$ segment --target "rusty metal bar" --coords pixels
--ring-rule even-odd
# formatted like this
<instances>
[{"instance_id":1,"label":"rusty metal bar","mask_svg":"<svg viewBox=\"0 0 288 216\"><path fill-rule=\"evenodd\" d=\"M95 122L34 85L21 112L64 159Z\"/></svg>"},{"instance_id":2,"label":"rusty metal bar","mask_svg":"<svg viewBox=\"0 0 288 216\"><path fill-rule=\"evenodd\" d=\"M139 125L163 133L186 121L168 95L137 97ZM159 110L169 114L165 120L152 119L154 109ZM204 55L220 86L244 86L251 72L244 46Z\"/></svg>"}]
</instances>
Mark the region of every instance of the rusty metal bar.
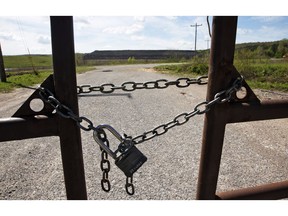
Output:
<instances>
[{"instance_id":1,"label":"rusty metal bar","mask_svg":"<svg viewBox=\"0 0 288 216\"><path fill-rule=\"evenodd\" d=\"M1 82L5 82L7 81L6 76L4 62L2 53L1 44L0 42L0 80Z\"/></svg>"},{"instance_id":2,"label":"rusty metal bar","mask_svg":"<svg viewBox=\"0 0 288 216\"><path fill-rule=\"evenodd\" d=\"M1 130L0 142L6 141L17 140L32 138L48 136L58 136L57 120L58 119L54 117L46 118L41 118L39 119L31 117L32 118L18 118L15 117L11 118L4 118L0 119L0 132Z\"/></svg>"},{"instance_id":3,"label":"rusty metal bar","mask_svg":"<svg viewBox=\"0 0 288 216\"><path fill-rule=\"evenodd\" d=\"M52 50L54 74L54 81L56 96L62 103L71 108L74 113L79 115L76 82L75 55L74 47L73 18L64 16L50 16L52 43ZM67 199L87 199L86 185L85 180L84 168L81 139L80 129L72 119L59 118L58 124L61 148L62 161L63 165Z\"/></svg>"},{"instance_id":4,"label":"rusty metal bar","mask_svg":"<svg viewBox=\"0 0 288 216\"><path fill-rule=\"evenodd\" d=\"M240 103L231 104L227 113L226 117L227 119L227 123L247 122L248 121L267 120L271 119L288 118L288 100L269 100L265 101L261 101L259 104Z\"/></svg>"},{"instance_id":5,"label":"rusty metal bar","mask_svg":"<svg viewBox=\"0 0 288 216\"><path fill-rule=\"evenodd\" d=\"M217 105L214 109L210 110L205 116L200 164L196 199L215 199L221 157L226 123L225 119L226 111L225 106ZM216 93L228 87L229 72L223 69L233 65L235 45L237 22L237 17L213 17L211 50L210 55L209 76L207 96L207 102L213 99Z\"/></svg>"},{"instance_id":6,"label":"rusty metal bar","mask_svg":"<svg viewBox=\"0 0 288 216\"><path fill-rule=\"evenodd\" d=\"M217 193L216 197L217 199L230 200L264 200L271 199L269 200L275 199L279 199L288 198L288 181L284 181L282 182L272 183L254 187L242 189L231 191L219 193Z\"/></svg>"}]
</instances>

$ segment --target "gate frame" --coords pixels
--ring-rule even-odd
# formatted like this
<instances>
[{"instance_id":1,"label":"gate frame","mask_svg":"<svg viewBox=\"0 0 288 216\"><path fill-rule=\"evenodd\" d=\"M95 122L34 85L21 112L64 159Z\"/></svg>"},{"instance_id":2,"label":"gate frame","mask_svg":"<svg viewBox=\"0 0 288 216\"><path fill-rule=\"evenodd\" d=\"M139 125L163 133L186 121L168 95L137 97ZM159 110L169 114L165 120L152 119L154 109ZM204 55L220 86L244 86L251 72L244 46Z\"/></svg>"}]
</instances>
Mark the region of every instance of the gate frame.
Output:
<instances>
[{"instance_id":1,"label":"gate frame","mask_svg":"<svg viewBox=\"0 0 288 216\"><path fill-rule=\"evenodd\" d=\"M244 86L247 91L246 97L235 102L221 104L217 104L215 107L205 114L200 165L196 199L202 200L226 199L280 199L288 197L288 180L281 182L263 185L255 187L241 189L233 191L229 191L216 194L217 184L220 167L223 144L225 133L225 126L229 123L235 123L282 118L288 118L288 100L260 101L255 95L245 81ZM213 100L216 93L228 87L230 82L236 77L240 75L233 65L238 17L213 17L211 49L208 79L207 96L207 101Z\"/></svg>"},{"instance_id":2,"label":"gate frame","mask_svg":"<svg viewBox=\"0 0 288 216\"><path fill-rule=\"evenodd\" d=\"M1 132L0 141L20 140L24 139L49 136L59 136L60 140L61 153L67 200L87 200L87 195L84 168L82 148L80 129L74 121L60 117L56 115L51 115L51 110L48 109L46 103L42 112L34 112L29 106L31 99L40 98L37 89L20 108L16 112L11 118L5 119L0 119L0 130ZM79 115L76 82L75 53L74 48L73 17L69 16L50 16L52 47L53 67L54 71L53 75L54 81L48 77L41 86L44 86L54 93L56 97L70 108L77 115ZM36 118L35 116L40 114L48 116L46 118Z\"/></svg>"},{"instance_id":3,"label":"gate frame","mask_svg":"<svg viewBox=\"0 0 288 216\"><path fill-rule=\"evenodd\" d=\"M243 99L230 103L218 104L205 115L198 183L196 199L279 199L288 197L288 181L275 183L216 194L217 184L220 166L226 124L231 123L284 118L288 118L288 100L260 101L244 80L244 86L247 91L247 96ZM4 141L17 140L48 136L60 136L61 152L67 199L87 200L87 195L84 168L80 129L74 121L60 117L56 115L51 116L48 108L44 106L44 113L48 118L34 118L38 113L34 112L29 106L30 101L40 97L36 90L13 116L7 119L0 119L0 132L1 130L0 142ZM52 49L54 76L54 83L49 78L41 85L46 87L55 94L58 99L66 105L77 115L79 114L76 83L75 54L74 48L73 17L67 16L50 16L51 27ZM234 79L240 75L233 65L237 24L237 17L213 17L211 49L210 53L209 76L207 94L207 101L213 100L215 94L229 86ZM12 133L17 129L17 133Z\"/></svg>"}]
</instances>

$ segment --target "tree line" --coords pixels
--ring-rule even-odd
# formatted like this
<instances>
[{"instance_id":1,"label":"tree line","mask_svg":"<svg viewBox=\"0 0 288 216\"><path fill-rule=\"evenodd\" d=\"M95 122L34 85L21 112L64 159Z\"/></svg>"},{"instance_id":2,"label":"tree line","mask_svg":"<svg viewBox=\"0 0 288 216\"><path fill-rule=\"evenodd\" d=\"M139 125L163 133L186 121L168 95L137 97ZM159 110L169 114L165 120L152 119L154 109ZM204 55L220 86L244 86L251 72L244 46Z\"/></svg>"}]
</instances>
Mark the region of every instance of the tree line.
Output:
<instances>
[{"instance_id":1,"label":"tree line","mask_svg":"<svg viewBox=\"0 0 288 216\"><path fill-rule=\"evenodd\" d=\"M283 58L288 57L288 39L283 39L279 41L269 42L265 42L249 43L237 44L236 47L235 54L237 58L242 59L255 59L276 58Z\"/></svg>"}]
</instances>

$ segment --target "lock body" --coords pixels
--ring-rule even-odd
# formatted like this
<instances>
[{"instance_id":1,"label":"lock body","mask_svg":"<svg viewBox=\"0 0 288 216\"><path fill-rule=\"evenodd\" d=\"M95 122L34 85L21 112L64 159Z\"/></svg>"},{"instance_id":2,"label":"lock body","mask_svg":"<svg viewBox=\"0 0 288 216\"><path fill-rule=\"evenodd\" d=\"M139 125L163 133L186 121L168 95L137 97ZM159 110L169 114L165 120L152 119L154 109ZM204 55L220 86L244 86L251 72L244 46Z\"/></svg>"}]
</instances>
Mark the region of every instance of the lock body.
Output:
<instances>
[{"instance_id":1,"label":"lock body","mask_svg":"<svg viewBox=\"0 0 288 216\"><path fill-rule=\"evenodd\" d=\"M134 145L124 153L119 156L115 162L116 166L120 168L124 173L127 177L131 177L147 160L147 157L137 148Z\"/></svg>"}]
</instances>

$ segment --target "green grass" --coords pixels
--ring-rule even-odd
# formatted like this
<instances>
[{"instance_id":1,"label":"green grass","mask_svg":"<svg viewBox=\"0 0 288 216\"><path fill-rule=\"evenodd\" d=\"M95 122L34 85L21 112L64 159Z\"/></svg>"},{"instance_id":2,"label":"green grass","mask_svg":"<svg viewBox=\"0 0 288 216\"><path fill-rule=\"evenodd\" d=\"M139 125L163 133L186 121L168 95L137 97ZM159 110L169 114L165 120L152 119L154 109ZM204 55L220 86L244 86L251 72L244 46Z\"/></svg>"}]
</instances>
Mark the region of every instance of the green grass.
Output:
<instances>
[{"instance_id":1,"label":"green grass","mask_svg":"<svg viewBox=\"0 0 288 216\"><path fill-rule=\"evenodd\" d=\"M32 67L32 62L35 67L43 67L52 66L52 56L50 55L30 55L32 56L26 55L20 55L16 56L3 56L4 64L5 64L5 68L19 68Z\"/></svg>"},{"instance_id":2,"label":"green grass","mask_svg":"<svg viewBox=\"0 0 288 216\"><path fill-rule=\"evenodd\" d=\"M4 64L5 68L16 68L21 70L14 72L6 72L7 78L7 83L0 82L0 92L9 92L16 88L24 86L30 86L41 83L52 73L52 69L39 69L42 68L52 68L53 63L52 62L52 55L20 55L16 56L3 56ZM83 73L93 69L93 66L76 66L76 73ZM81 58L81 54L76 54L76 62L78 65L78 58ZM31 68L34 67L37 73L35 73L31 70L32 69L28 70L24 68Z\"/></svg>"},{"instance_id":3,"label":"green grass","mask_svg":"<svg viewBox=\"0 0 288 216\"><path fill-rule=\"evenodd\" d=\"M0 82L0 92L9 92L18 87L29 86L31 86L42 82L52 73L48 71L44 72L42 72L37 75L33 74L28 74L13 76L8 77L6 83Z\"/></svg>"},{"instance_id":4,"label":"green grass","mask_svg":"<svg viewBox=\"0 0 288 216\"><path fill-rule=\"evenodd\" d=\"M264 63L250 63L248 62L244 63L240 63L236 61L235 63L235 67L236 67L240 74L242 74L252 88L266 89L271 90L277 90L281 91L288 92L288 61L282 61L276 62L276 63L272 61Z\"/></svg>"},{"instance_id":5,"label":"green grass","mask_svg":"<svg viewBox=\"0 0 288 216\"><path fill-rule=\"evenodd\" d=\"M52 75L52 70L48 70L50 71L42 71L37 74L37 75L33 73L29 74L24 74L20 75L12 76L7 77L7 81L6 83L0 82L0 92L9 92L16 88L35 85L35 84L39 84L43 82L51 73ZM76 67L76 72L79 73L84 73L88 71L93 69L93 67L85 66L78 66L80 67Z\"/></svg>"},{"instance_id":6,"label":"green grass","mask_svg":"<svg viewBox=\"0 0 288 216\"><path fill-rule=\"evenodd\" d=\"M188 76L188 77L204 75L208 74L208 65L201 64L203 65L197 64L188 63L184 63L182 64L176 64L166 65L156 66L155 69L160 72L165 73L167 73L179 76Z\"/></svg>"},{"instance_id":7,"label":"green grass","mask_svg":"<svg viewBox=\"0 0 288 216\"><path fill-rule=\"evenodd\" d=\"M255 61L257 60L243 61L235 60L235 66L239 73L244 76L245 79L249 84L252 88L275 90L281 91L288 92L288 61L270 61L268 60L263 62ZM163 73L167 73L179 76L192 77L196 77L201 75L208 74L208 63L191 62L189 63L178 64L172 65L166 65L155 67L156 70Z\"/></svg>"}]
</instances>

